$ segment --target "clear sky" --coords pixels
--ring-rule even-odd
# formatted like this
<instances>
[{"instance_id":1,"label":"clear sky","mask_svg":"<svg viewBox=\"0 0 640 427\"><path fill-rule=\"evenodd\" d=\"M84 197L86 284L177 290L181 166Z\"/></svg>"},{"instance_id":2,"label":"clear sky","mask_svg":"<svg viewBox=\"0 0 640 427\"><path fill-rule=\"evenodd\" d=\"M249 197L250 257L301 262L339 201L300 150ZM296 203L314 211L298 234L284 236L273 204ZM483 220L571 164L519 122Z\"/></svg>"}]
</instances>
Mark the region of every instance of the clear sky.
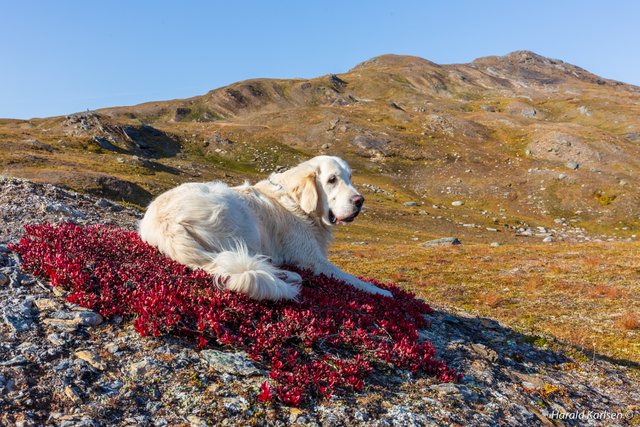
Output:
<instances>
[{"instance_id":1,"label":"clear sky","mask_svg":"<svg viewBox=\"0 0 640 427\"><path fill-rule=\"evenodd\" d=\"M83 110L157 100L190 97L236 81L254 77L305 78L345 71L362 61L384 53L409 54L423 57L438 63L458 63L489 55L502 55L514 50L529 50L578 65L601 76L640 85L640 1L539 0L535 1L444 1L348 1L276 1L177 1L147 0L62 1L0 0L0 117L24 118L60 115Z\"/></svg>"}]
</instances>

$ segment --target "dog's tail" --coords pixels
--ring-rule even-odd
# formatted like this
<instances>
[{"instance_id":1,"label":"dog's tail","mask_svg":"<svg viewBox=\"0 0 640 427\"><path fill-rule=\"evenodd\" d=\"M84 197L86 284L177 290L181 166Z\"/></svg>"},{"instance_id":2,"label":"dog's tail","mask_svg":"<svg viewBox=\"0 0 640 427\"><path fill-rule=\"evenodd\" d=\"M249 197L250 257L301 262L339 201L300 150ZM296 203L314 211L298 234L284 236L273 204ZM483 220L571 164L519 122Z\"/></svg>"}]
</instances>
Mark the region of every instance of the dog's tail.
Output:
<instances>
[{"instance_id":1,"label":"dog's tail","mask_svg":"<svg viewBox=\"0 0 640 427\"><path fill-rule=\"evenodd\" d=\"M245 294L255 300L269 300L296 299L300 292L299 285L285 282L277 276L288 277L287 273L278 269L268 262L267 257L260 255L250 255L245 245L237 245L232 249L219 252L212 255L211 261L200 267L215 277L226 278L222 286L226 289Z\"/></svg>"}]
</instances>

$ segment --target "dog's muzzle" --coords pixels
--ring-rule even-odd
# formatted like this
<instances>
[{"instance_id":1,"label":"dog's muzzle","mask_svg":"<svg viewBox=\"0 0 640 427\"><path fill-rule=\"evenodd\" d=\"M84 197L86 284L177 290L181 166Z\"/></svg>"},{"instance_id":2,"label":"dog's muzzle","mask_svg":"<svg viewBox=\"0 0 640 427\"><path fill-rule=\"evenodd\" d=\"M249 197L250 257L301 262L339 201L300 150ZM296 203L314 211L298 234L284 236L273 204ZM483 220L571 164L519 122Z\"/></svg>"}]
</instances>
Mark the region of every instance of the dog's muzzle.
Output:
<instances>
[{"instance_id":1,"label":"dog's muzzle","mask_svg":"<svg viewBox=\"0 0 640 427\"><path fill-rule=\"evenodd\" d=\"M330 223L334 224L341 223L349 223L353 221L359 214L360 213L360 209L359 209L351 215L347 217L341 219L337 218L333 212L330 209L328 215Z\"/></svg>"}]
</instances>

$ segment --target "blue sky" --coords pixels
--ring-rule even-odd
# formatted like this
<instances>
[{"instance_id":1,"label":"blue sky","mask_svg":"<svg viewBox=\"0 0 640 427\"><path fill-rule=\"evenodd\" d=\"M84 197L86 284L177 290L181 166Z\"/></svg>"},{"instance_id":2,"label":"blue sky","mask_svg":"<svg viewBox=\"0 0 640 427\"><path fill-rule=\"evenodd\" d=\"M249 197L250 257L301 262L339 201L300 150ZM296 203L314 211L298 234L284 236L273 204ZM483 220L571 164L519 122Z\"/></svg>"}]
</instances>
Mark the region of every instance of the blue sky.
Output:
<instances>
[{"instance_id":1,"label":"blue sky","mask_svg":"<svg viewBox=\"0 0 640 427\"><path fill-rule=\"evenodd\" d=\"M433 1L219 1L58 1L0 0L0 39L2 46L0 65L0 117L24 118L60 115L87 109L193 96L236 81L254 77L303 78L346 71L361 61L385 53L418 55L438 63L468 62L477 57L525 49L578 65L602 76L640 85L640 33L638 29L640 2L636 1Z\"/></svg>"}]
</instances>

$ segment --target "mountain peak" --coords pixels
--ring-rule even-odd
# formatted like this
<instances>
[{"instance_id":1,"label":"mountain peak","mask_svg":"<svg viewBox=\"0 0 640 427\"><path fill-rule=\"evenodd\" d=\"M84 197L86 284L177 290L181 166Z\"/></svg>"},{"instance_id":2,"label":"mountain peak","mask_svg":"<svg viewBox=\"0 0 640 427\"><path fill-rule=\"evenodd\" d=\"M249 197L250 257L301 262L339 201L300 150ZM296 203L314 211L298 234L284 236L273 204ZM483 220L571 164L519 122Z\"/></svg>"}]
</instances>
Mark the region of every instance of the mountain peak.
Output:
<instances>
[{"instance_id":1,"label":"mountain peak","mask_svg":"<svg viewBox=\"0 0 640 427\"><path fill-rule=\"evenodd\" d=\"M531 51L523 50L517 50L502 56L488 56L475 59L468 65L474 68L481 69L491 75L512 80L527 81L544 84L557 84L570 79L575 79L594 84L618 86L622 83L597 76L578 66L556 59L546 57Z\"/></svg>"},{"instance_id":2,"label":"mountain peak","mask_svg":"<svg viewBox=\"0 0 640 427\"><path fill-rule=\"evenodd\" d=\"M352 70L366 69L372 67L417 67L439 67L439 65L426 59L420 57L408 55L388 54L377 56L356 65Z\"/></svg>"},{"instance_id":3,"label":"mountain peak","mask_svg":"<svg viewBox=\"0 0 640 427\"><path fill-rule=\"evenodd\" d=\"M566 64L563 61L546 57L531 51L525 50L518 50L509 53L503 56L491 56L481 57L474 60L471 62L479 64L487 62L500 62L516 64L533 65L535 64L540 65L555 66L561 64Z\"/></svg>"}]
</instances>

